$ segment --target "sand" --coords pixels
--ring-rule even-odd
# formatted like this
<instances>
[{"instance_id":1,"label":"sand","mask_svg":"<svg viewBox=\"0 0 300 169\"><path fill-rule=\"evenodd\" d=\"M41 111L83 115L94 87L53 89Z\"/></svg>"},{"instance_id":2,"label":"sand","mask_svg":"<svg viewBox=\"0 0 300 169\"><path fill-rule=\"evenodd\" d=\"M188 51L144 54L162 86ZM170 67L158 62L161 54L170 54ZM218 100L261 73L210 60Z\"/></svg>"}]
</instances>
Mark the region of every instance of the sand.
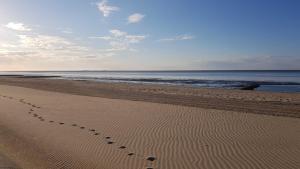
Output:
<instances>
[{"instance_id":1,"label":"sand","mask_svg":"<svg viewBox=\"0 0 300 169\"><path fill-rule=\"evenodd\" d=\"M266 92L252 91L232 90L216 89L194 88L182 86L178 87L174 86L156 85L149 85L118 83L104 83L88 81L76 81L57 79L33 78L22 78L0 76L0 84L7 85L21 86L22 87L67 93L75 95L80 95L100 97L104 98L121 99L170 104L204 108L210 109L225 110L249 113L261 114L300 118L300 93L278 93Z\"/></svg>"},{"instance_id":2,"label":"sand","mask_svg":"<svg viewBox=\"0 0 300 169\"><path fill-rule=\"evenodd\" d=\"M17 166L11 159L7 158L4 154L0 154L0 168L3 169L14 169L21 168Z\"/></svg>"},{"instance_id":3,"label":"sand","mask_svg":"<svg viewBox=\"0 0 300 169\"><path fill-rule=\"evenodd\" d=\"M288 117L283 113L278 116L253 113L247 113L247 111L225 110L196 106L192 107L179 104L162 104L157 102L137 101L99 97L83 96L68 92L64 93L20 87L4 85L0 85L0 154L5 155L5 163L27 169L55 169L59 168L82 169L135 169L148 168L171 169L240 169L244 168L295 169L300 168L300 119L295 117ZM298 111L299 95L269 93L271 102L277 99L291 99L276 102L283 104L293 104ZM254 93L257 95L268 96L268 93ZM239 91L234 91L233 94L240 96ZM258 99L249 94L248 98ZM293 112L292 108L286 112ZM206 90L212 93L214 90Z\"/></svg>"}]
</instances>

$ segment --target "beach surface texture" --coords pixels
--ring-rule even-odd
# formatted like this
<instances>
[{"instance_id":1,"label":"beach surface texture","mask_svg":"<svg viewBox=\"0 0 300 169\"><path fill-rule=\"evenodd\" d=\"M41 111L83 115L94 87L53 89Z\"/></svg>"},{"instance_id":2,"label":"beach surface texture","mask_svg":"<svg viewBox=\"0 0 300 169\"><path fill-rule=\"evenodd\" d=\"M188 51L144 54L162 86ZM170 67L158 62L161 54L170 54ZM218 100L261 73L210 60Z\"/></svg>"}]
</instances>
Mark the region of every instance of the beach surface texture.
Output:
<instances>
[{"instance_id":1,"label":"beach surface texture","mask_svg":"<svg viewBox=\"0 0 300 169\"><path fill-rule=\"evenodd\" d=\"M300 94L275 93L250 91L211 89L197 89L193 88L151 85L117 84L35 78L0 77L0 168L31 169L150 169L277 169L300 169Z\"/></svg>"}]
</instances>

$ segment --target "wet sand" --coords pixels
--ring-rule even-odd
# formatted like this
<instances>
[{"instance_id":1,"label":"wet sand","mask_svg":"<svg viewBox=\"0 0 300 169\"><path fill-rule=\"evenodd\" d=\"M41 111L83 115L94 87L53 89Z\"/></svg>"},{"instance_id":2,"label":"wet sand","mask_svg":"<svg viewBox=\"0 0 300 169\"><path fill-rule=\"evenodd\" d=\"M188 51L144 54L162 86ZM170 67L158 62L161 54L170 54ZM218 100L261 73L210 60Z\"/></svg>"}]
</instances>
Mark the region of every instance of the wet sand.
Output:
<instances>
[{"instance_id":1,"label":"wet sand","mask_svg":"<svg viewBox=\"0 0 300 169\"><path fill-rule=\"evenodd\" d=\"M117 84L113 85L99 84L96 88L94 82L69 82L56 80L34 79L23 80L25 83L17 83L18 79L0 80L1 84L6 83L6 85L0 85L0 154L5 154L7 161L11 161L22 168L35 169L77 168L122 169L158 168L163 169L196 169L201 168L212 169L269 168L296 169L300 167L300 130L299 107L299 95L257 92L215 90L207 89L199 90L188 88L169 87L157 90L162 87L152 86ZM214 99L216 104L215 108L195 103L188 106L184 99L184 95L198 98L199 102L203 102L200 98ZM161 103L159 99L153 99L155 95L179 98L177 94L172 92L176 91L182 97L179 104L171 100ZM282 113L273 112L272 105L286 106L287 110L281 107ZM240 112L236 104L230 105L235 99L245 103L247 109L240 105ZM85 89L75 90L81 83L86 83ZM219 102L227 99L229 100L223 108ZM249 101L260 104L256 105L246 104ZM147 97L142 99L142 92L146 93ZM265 110L269 111L260 113L254 111ZM30 87L30 88L11 86L16 85ZM39 86L46 81L45 86ZM71 85L63 86L67 83L72 83ZM271 107L264 108L264 104ZM124 98L127 91L128 97ZM55 81L56 85L52 85Z\"/></svg>"}]
</instances>

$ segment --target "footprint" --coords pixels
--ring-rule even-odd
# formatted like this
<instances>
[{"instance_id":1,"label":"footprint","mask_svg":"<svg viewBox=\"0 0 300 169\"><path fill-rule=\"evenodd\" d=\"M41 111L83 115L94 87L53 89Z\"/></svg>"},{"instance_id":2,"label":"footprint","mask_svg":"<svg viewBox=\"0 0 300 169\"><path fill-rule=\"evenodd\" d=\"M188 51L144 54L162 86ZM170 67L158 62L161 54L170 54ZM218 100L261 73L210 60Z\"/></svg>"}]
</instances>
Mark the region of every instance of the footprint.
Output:
<instances>
[{"instance_id":1,"label":"footprint","mask_svg":"<svg viewBox=\"0 0 300 169\"><path fill-rule=\"evenodd\" d=\"M113 144L115 142L111 141L108 141L107 144Z\"/></svg>"},{"instance_id":2,"label":"footprint","mask_svg":"<svg viewBox=\"0 0 300 169\"><path fill-rule=\"evenodd\" d=\"M152 156L149 156L149 158L148 156L146 160L151 161L157 160L156 159L156 158Z\"/></svg>"},{"instance_id":3,"label":"footprint","mask_svg":"<svg viewBox=\"0 0 300 169\"><path fill-rule=\"evenodd\" d=\"M33 116L38 118L41 121L47 121L41 116L40 116L36 113L34 113L36 107L37 108L42 108L38 106L31 103L26 102L24 99L19 99L19 103L20 102L24 104L30 105L32 107L28 112L28 113L33 115ZM110 136L106 136L105 139L107 140L105 140L107 144L114 144L115 142L111 140L111 138ZM88 129L88 131L92 132L93 135L100 135L100 133L95 130L97 129L89 128L90 129L86 128ZM156 160L156 157L152 156L149 156L145 159L148 161L152 162ZM115 148L122 149L127 149L127 147L125 146L119 146ZM131 156L135 155L135 153L131 152L130 152L126 155ZM59 126L60 125L66 124L63 122L58 122ZM82 126L80 127L79 125L80 129L85 129L86 127ZM6 96L2 96L4 97L11 98L9 99L14 99L14 98ZM55 121L51 120L50 119L49 123L53 123ZM146 167L146 169L154 169L151 167ZM78 126L77 124L73 123L72 126ZM280 100L283 100L281 97ZM138 156L140 156L139 154Z\"/></svg>"},{"instance_id":4,"label":"footprint","mask_svg":"<svg viewBox=\"0 0 300 169\"><path fill-rule=\"evenodd\" d=\"M119 149L125 149L127 147L123 146L120 146Z\"/></svg>"},{"instance_id":5,"label":"footprint","mask_svg":"<svg viewBox=\"0 0 300 169\"><path fill-rule=\"evenodd\" d=\"M135 153L129 153L126 155L131 156L135 155L133 154Z\"/></svg>"}]
</instances>

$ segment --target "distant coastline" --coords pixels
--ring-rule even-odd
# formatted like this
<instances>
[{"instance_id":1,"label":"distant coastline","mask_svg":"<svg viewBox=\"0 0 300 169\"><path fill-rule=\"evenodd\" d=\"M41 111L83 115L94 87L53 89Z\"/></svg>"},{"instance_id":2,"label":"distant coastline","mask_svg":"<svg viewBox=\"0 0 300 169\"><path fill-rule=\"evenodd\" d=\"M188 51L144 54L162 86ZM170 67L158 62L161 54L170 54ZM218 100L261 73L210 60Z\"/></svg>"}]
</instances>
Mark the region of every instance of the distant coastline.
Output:
<instances>
[{"instance_id":1,"label":"distant coastline","mask_svg":"<svg viewBox=\"0 0 300 169\"><path fill-rule=\"evenodd\" d=\"M246 70L248 69L242 70L231 69L233 70L226 69L222 70L223 69L217 70L212 70L206 69L202 70L192 69L190 70L186 69L178 70L174 69L168 70L133 70L135 69L129 70L100 70L102 69L96 70L92 70L93 69L89 70L13 70L15 71L10 70L4 71L6 70L0 71L0 73L3 72L300 72L300 69L290 69L292 70L285 69L279 70L281 69L275 70L277 69L261 70Z\"/></svg>"}]
</instances>

